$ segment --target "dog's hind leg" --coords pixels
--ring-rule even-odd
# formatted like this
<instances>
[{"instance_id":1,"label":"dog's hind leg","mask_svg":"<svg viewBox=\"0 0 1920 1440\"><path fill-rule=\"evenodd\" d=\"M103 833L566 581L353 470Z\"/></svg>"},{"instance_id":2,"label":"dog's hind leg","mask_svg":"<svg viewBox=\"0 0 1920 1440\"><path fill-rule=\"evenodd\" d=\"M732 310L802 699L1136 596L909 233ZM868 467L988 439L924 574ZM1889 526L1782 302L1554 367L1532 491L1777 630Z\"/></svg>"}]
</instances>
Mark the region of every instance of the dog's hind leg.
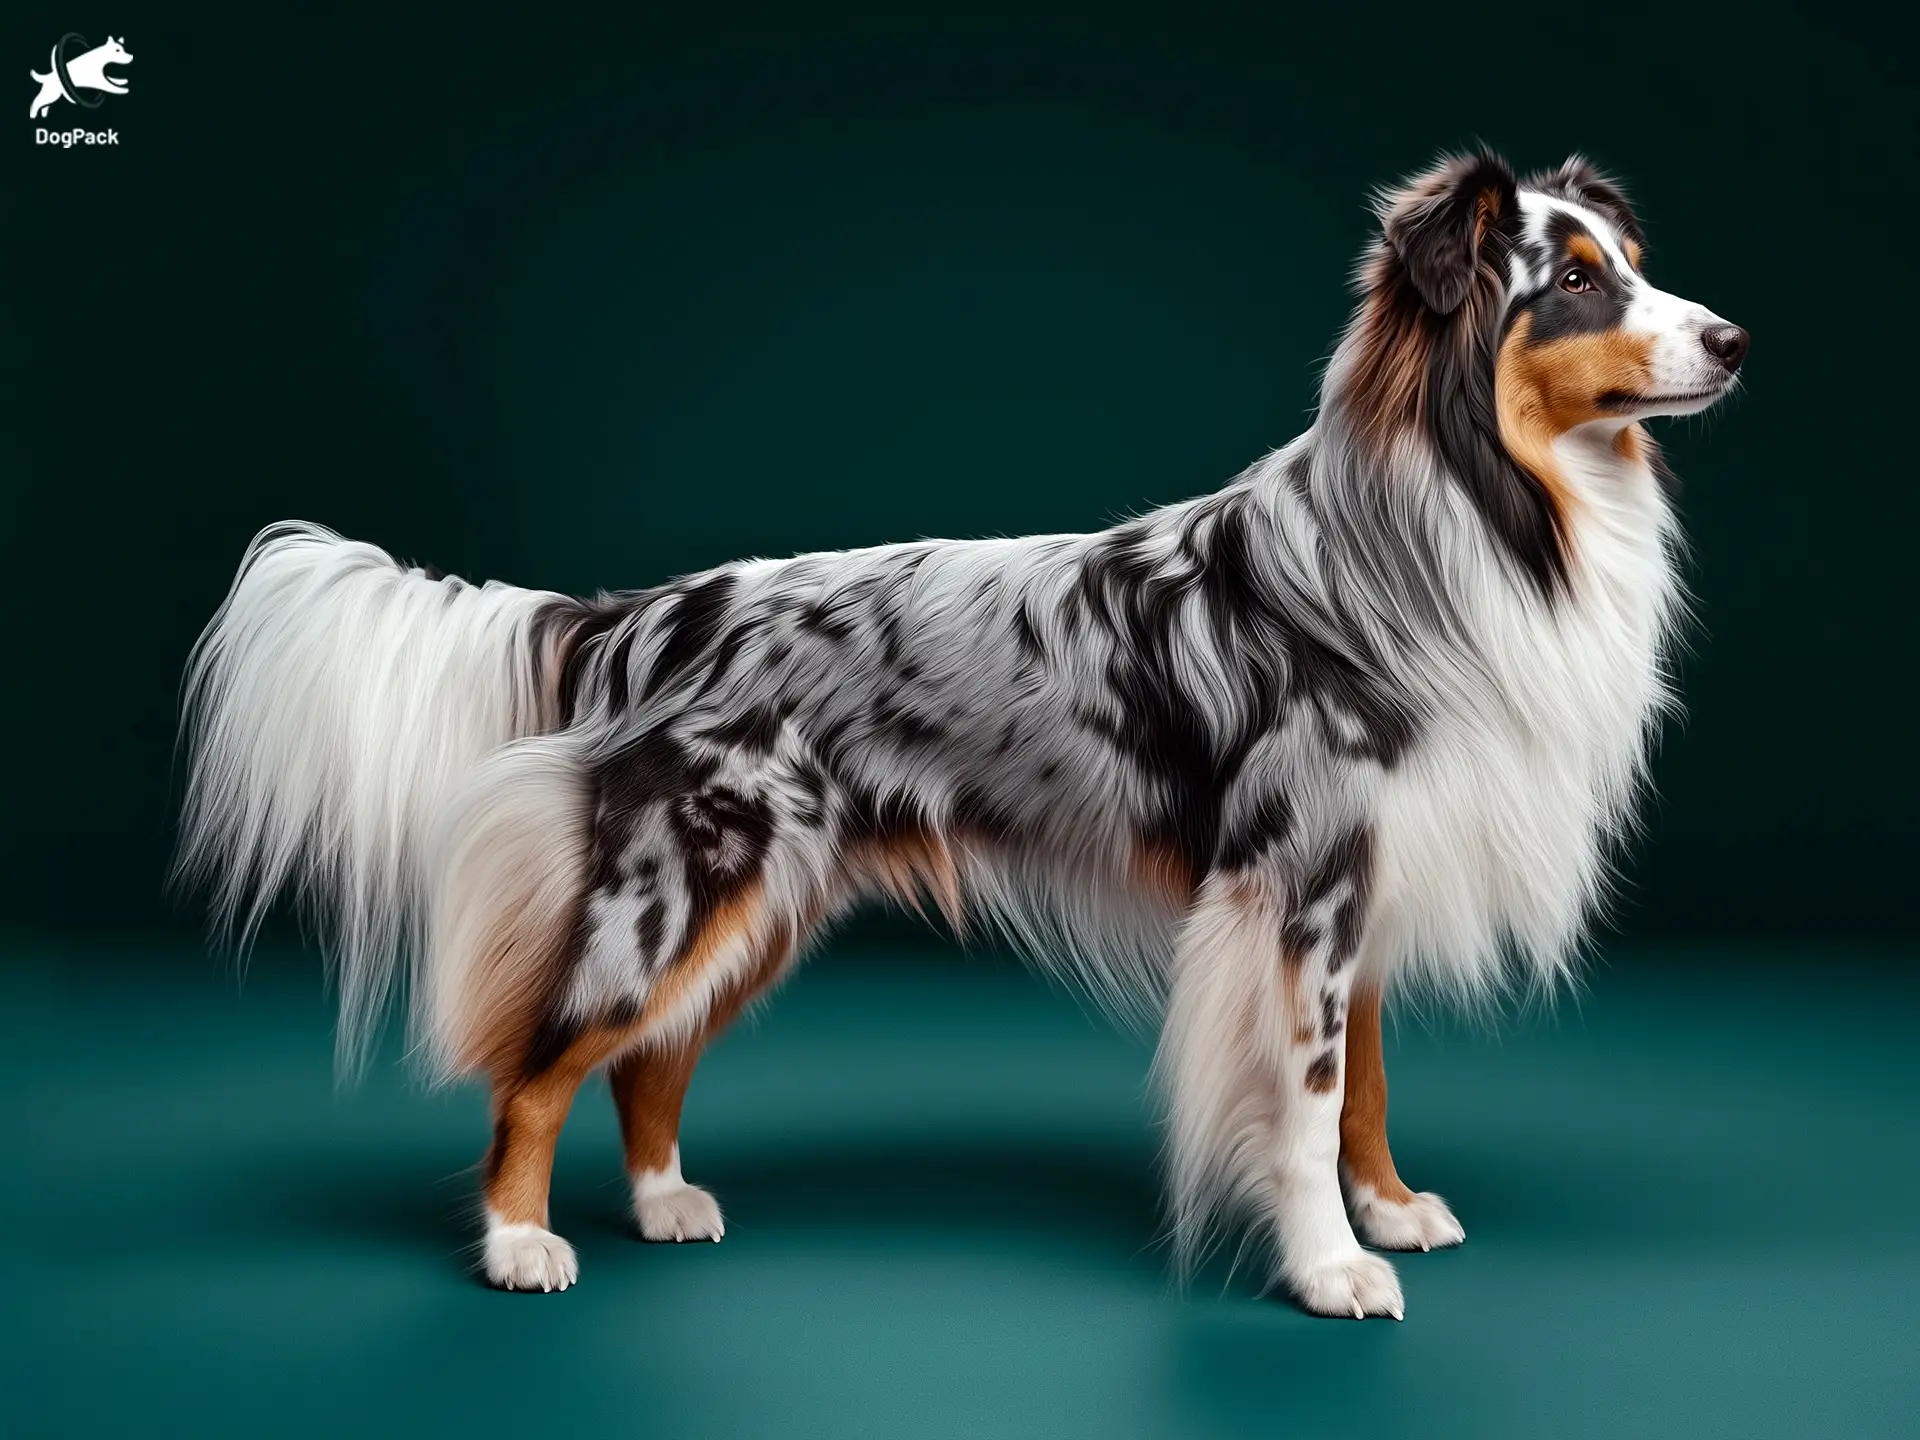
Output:
<instances>
[{"instance_id":1,"label":"dog's hind leg","mask_svg":"<svg viewBox=\"0 0 1920 1440\"><path fill-rule=\"evenodd\" d=\"M678 1134L681 1106L700 1054L697 1043L683 1042L674 1046L643 1049L616 1063L609 1072L609 1082L619 1114L635 1219L641 1237L653 1242L720 1241L726 1229L718 1202L704 1189L687 1183L681 1173Z\"/></svg>"},{"instance_id":2,"label":"dog's hind leg","mask_svg":"<svg viewBox=\"0 0 1920 1440\"><path fill-rule=\"evenodd\" d=\"M717 996L698 1035L645 1044L615 1062L609 1072L609 1083L619 1115L635 1220L640 1236L651 1242L719 1241L725 1233L724 1217L715 1198L704 1189L687 1183L681 1173L678 1137L683 1100L703 1048L733 1020L746 1003L778 977L792 955L790 943L774 943L757 967Z\"/></svg>"},{"instance_id":3,"label":"dog's hind leg","mask_svg":"<svg viewBox=\"0 0 1920 1440\"><path fill-rule=\"evenodd\" d=\"M1389 1147L1386 1128L1387 1100L1379 983L1368 980L1356 985L1346 1022L1346 1079L1340 1123L1340 1162L1349 1211L1356 1231L1367 1243L1384 1249L1426 1251L1463 1242L1465 1230L1438 1194L1411 1191L1399 1177Z\"/></svg>"},{"instance_id":4,"label":"dog's hind leg","mask_svg":"<svg viewBox=\"0 0 1920 1440\"><path fill-rule=\"evenodd\" d=\"M578 1088L588 1075L639 1033L631 1021L623 1026L593 1027L564 1040L551 1030L536 1038L527 1058L512 1070L494 1076L494 1138L484 1163L486 1218L484 1269L490 1283L505 1289L550 1291L567 1289L579 1276L573 1248L549 1229L549 1194L555 1145Z\"/></svg>"},{"instance_id":5,"label":"dog's hind leg","mask_svg":"<svg viewBox=\"0 0 1920 1440\"><path fill-rule=\"evenodd\" d=\"M511 1061L495 1069L494 1140L485 1164L486 1234L484 1266L489 1281L505 1289L565 1290L578 1276L572 1247L548 1228L548 1201L555 1144L579 1086L596 1068L613 1060L612 1082L622 1115L644 1233L659 1207L647 1202L664 1198L669 1171L677 1177L675 1148L679 1107L702 1044L785 967L796 926L771 918L757 886L718 906L640 1002L624 998L612 1001L591 1021L568 1020L565 1000L536 1026ZM709 1197L680 1183L679 1209L698 1210L700 1197L719 1216Z\"/></svg>"}]
</instances>

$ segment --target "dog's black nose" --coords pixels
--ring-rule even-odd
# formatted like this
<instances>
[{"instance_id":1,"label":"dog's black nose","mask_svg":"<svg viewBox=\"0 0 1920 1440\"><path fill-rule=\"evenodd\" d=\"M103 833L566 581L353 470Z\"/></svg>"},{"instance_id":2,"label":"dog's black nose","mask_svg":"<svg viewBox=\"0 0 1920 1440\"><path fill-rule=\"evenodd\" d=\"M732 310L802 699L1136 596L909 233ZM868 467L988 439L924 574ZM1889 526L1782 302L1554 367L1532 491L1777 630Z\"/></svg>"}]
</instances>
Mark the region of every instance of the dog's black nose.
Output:
<instances>
[{"instance_id":1,"label":"dog's black nose","mask_svg":"<svg viewBox=\"0 0 1920 1440\"><path fill-rule=\"evenodd\" d=\"M1701 334L1702 346L1731 373L1738 371L1748 350L1750 336L1742 327L1729 324L1707 327Z\"/></svg>"}]
</instances>

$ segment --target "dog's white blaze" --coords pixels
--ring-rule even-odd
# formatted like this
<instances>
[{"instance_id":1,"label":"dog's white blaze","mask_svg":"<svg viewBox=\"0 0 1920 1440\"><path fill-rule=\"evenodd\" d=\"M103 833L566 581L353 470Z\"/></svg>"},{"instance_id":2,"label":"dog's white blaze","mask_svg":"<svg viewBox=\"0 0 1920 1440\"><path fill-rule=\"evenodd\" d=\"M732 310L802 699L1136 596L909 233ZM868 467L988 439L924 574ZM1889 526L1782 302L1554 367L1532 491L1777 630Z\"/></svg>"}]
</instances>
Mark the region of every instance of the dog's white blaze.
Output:
<instances>
[{"instance_id":1,"label":"dog's white blaze","mask_svg":"<svg viewBox=\"0 0 1920 1440\"><path fill-rule=\"evenodd\" d=\"M1567 200L1530 191L1522 191L1519 198L1526 239L1538 243L1546 236L1548 224L1555 213L1563 213L1573 217L1595 238L1608 262L1610 268L1637 281L1638 276L1627 255L1624 244L1613 225L1597 211Z\"/></svg>"}]
</instances>

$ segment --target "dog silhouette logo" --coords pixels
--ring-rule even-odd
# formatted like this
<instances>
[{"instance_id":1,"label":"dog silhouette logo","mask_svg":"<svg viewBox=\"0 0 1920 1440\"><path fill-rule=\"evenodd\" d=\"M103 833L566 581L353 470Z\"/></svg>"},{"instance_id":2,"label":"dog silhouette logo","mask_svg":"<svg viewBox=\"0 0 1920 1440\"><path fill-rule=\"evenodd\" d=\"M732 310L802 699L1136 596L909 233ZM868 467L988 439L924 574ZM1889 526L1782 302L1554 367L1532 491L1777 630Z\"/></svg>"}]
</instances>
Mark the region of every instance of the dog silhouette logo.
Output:
<instances>
[{"instance_id":1,"label":"dog silhouette logo","mask_svg":"<svg viewBox=\"0 0 1920 1440\"><path fill-rule=\"evenodd\" d=\"M105 44L89 49L85 37L69 32L51 48L49 74L30 70L30 77L42 86L30 109L30 118L42 118L56 104L63 100L73 102L85 109L95 109L103 102L100 93L127 94L127 81L106 74L108 66L128 63L133 59L121 40L110 36Z\"/></svg>"}]
</instances>

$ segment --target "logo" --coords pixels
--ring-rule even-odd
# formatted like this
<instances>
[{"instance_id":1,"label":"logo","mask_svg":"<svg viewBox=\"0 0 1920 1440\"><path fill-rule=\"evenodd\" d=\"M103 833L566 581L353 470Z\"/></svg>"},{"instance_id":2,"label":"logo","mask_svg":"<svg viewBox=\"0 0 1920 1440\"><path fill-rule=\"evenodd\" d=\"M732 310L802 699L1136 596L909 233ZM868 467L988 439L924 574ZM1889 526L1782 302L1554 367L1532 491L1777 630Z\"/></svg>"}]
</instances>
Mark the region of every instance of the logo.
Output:
<instances>
[{"instance_id":1,"label":"logo","mask_svg":"<svg viewBox=\"0 0 1920 1440\"><path fill-rule=\"evenodd\" d=\"M105 44L90 48L85 37L69 32L51 48L48 72L30 71L30 76L41 87L30 107L30 119L44 118L54 106L64 101L86 110L97 109L103 102L103 94L127 94L127 81L108 74L107 67L129 63L133 58L120 39L110 36ZM36 143L70 148L74 145L119 144L117 132L111 129L58 131L36 128Z\"/></svg>"}]
</instances>

